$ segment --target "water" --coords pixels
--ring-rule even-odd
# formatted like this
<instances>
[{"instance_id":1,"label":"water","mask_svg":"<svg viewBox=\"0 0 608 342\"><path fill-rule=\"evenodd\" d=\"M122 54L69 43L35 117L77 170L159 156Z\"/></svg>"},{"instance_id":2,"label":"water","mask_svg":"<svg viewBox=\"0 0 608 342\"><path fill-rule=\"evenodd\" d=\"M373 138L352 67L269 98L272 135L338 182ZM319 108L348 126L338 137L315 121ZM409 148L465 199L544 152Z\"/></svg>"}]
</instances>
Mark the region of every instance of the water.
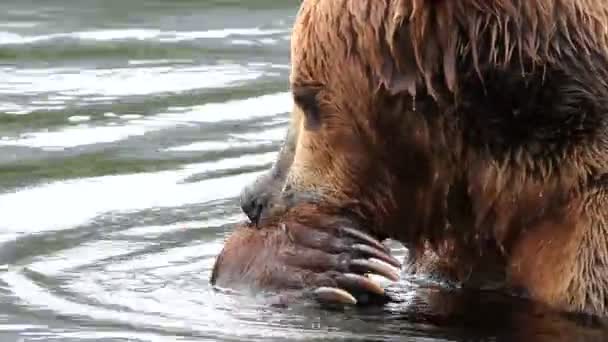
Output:
<instances>
[{"instance_id":1,"label":"water","mask_svg":"<svg viewBox=\"0 0 608 342\"><path fill-rule=\"evenodd\" d=\"M234 294L215 291L208 285L212 264L233 224L245 218L238 208L236 197L242 187L271 165L286 127L291 102L287 85L289 61L288 50L290 28L299 1L251 0L121 0L5 0L0 3L0 241L0 341L128 341L347 340L490 341L501 340L552 341L603 340L605 332L590 325L491 295L448 291L403 280L392 289L400 301L383 308L328 310L312 306L272 308Z\"/></svg>"}]
</instances>

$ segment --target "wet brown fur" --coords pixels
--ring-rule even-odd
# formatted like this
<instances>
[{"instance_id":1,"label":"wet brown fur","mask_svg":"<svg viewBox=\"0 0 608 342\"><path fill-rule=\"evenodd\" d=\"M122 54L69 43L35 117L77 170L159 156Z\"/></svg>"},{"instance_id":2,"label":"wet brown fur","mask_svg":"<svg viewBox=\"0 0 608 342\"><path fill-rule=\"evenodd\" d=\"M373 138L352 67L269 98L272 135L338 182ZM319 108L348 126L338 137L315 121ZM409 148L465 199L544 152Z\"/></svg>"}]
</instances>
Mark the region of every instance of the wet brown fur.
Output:
<instances>
[{"instance_id":1,"label":"wet brown fur","mask_svg":"<svg viewBox=\"0 0 608 342\"><path fill-rule=\"evenodd\" d=\"M313 90L315 98L295 99L294 121L299 125L293 162L286 178L284 193L308 194L320 201L335 204L359 218L376 236L398 239L412 251L410 272L431 272L467 286L485 286L492 281L512 289L522 289L535 299L560 309L608 315L608 204L606 176L608 172L608 1L598 0L304 0L292 35L292 67L291 82L294 93ZM315 118L314 126L305 122Z\"/></svg>"},{"instance_id":2,"label":"wet brown fur","mask_svg":"<svg viewBox=\"0 0 608 342\"><path fill-rule=\"evenodd\" d=\"M525 289L532 297L561 308L606 314L608 307L608 257L604 175L608 169L606 114L608 94L608 4L598 0L554 0L454 1L428 0L372 1L321 0L304 1L293 33L291 86L317 89L322 128L301 130L288 183L298 191L316 193L360 213L377 235L400 239L420 255L418 265L428 267L422 254L430 248L447 264L442 270L460 283L489 277L493 271L505 277L509 286Z\"/></svg>"}]
</instances>

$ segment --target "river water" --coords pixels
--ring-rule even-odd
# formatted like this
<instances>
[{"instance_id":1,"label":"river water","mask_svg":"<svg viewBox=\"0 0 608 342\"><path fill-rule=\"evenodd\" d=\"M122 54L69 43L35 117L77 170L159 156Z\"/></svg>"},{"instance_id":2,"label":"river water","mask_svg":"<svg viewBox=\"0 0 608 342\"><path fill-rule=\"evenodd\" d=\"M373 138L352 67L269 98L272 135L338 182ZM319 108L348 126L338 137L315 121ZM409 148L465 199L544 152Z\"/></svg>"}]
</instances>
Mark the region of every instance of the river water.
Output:
<instances>
[{"instance_id":1,"label":"river water","mask_svg":"<svg viewBox=\"0 0 608 342\"><path fill-rule=\"evenodd\" d=\"M290 29L299 1L253 0L3 0L0 4L0 341L219 341L286 340L541 341L605 340L605 331L592 325L492 295L442 290L432 285L405 280L392 287L398 301L383 308L332 310L311 306L272 308L236 294L213 290L209 285L210 270L224 240L234 223L244 219L236 198L241 188L270 166L283 137L291 102L288 87Z\"/></svg>"}]
</instances>

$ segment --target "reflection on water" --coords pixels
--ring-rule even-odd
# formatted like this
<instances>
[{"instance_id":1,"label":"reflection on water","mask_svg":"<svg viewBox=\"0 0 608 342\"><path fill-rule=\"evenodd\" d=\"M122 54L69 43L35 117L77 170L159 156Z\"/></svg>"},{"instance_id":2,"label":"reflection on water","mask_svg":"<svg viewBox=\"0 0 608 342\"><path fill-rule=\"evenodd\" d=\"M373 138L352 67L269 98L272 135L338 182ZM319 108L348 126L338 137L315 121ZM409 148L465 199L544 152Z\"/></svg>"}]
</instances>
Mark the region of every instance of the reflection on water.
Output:
<instances>
[{"instance_id":1,"label":"reflection on water","mask_svg":"<svg viewBox=\"0 0 608 342\"><path fill-rule=\"evenodd\" d=\"M438 341L467 340L544 341L605 340L604 331L537 308L491 295L440 290L427 284L422 286L404 280L391 289L397 301L383 308L332 310L306 305L283 308L268 307L257 299L211 289L208 283L212 264L234 222L245 219L235 200L241 188L271 164L285 131L291 100L287 87L289 67L288 45L290 28L299 1L90 0L85 2L64 0L32 1L8 0L0 3L0 228L0 336L3 341L99 341L312 340L395 340Z\"/></svg>"}]
</instances>

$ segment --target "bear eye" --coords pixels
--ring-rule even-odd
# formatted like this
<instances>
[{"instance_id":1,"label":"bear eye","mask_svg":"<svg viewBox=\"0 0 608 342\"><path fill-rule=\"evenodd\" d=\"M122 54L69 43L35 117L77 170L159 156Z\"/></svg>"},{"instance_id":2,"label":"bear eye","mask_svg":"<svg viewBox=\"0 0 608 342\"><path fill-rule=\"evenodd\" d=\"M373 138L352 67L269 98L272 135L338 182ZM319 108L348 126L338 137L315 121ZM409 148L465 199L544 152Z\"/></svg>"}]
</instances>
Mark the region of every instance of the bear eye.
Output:
<instances>
[{"instance_id":1,"label":"bear eye","mask_svg":"<svg viewBox=\"0 0 608 342\"><path fill-rule=\"evenodd\" d=\"M311 130L315 130L319 128L321 124L321 118L320 107L318 99L319 88L312 86L302 86L298 87L294 87L293 92L294 102L301 108L305 115L305 128Z\"/></svg>"}]
</instances>

